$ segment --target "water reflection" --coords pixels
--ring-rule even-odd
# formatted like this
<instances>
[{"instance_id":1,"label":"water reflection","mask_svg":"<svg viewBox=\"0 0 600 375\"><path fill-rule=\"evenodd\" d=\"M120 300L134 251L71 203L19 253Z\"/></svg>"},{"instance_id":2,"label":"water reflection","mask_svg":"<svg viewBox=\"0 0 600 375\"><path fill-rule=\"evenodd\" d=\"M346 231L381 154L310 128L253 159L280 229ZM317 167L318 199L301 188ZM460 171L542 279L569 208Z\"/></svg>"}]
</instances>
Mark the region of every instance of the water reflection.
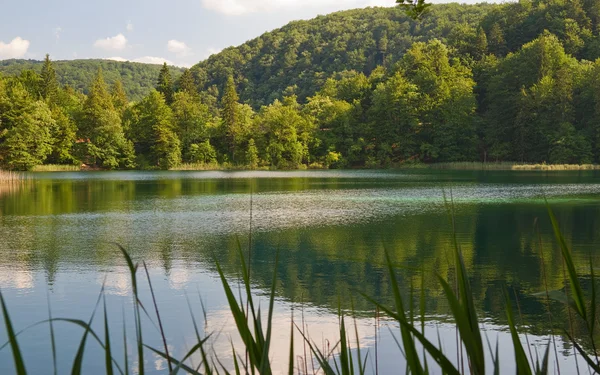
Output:
<instances>
[{"instance_id":1,"label":"water reflection","mask_svg":"<svg viewBox=\"0 0 600 375\"><path fill-rule=\"evenodd\" d=\"M278 267L276 323L278 335L274 361L284 365L288 355L287 338L292 305L303 301L311 336L318 339L337 336L337 310L351 310L352 295L361 340L367 345L373 343L373 307L356 293L362 292L390 304L390 280L383 267L385 249L390 250L393 262L402 267L397 276L406 295L412 286L425 285L426 309L430 323L453 335L441 289L432 275L434 271L452 280L455 271L450 256L452 230L443 203L444 192L453 199L457 236L471 275L476 303L495 336L505 323L502 288L508 287L514 302L518 301L526 329L542 342L549 333L548 315L544 300L534 295L546 288L557 291L565 287L560 254L549 225L543 197L548 196L574 254L577 268L584 275L589 272L589 257L599 264L600 187L597 172L537 173L362 172L152 173L119 172L115 173L65 173L36 175L29 188L9 190L0 195L0 285L20 327L45 318L46 292L49 288L54 310L87 318L103 282L112 305L111 322L120 327L123 323L122 310L130 304L130 279L114 241L126 246L137 260L146 260L163 307L173 352L183 354L194 339L186 299L193 300L195 315L208 331L218 330L228 340L215 340L215 351L230 350L229 337L237 341L219 283L215 277L213 256L218 258L233 281L238 275L238 240L246 250L250 229L253 233L251 266L256 293L261 296L270 286L276 250L282 253ZM560 332L569 316L560 302L551 304L555 332ZM149 357L147 366L160 372L166 364L159 358ZM47 332L23 339L34 350ZM0 352L0 371L10 366L5 352ZM204 297L208 315L204 322L198 295ZM79 332L66 329L67 340L77 341ZM584 327L574 326L575 333L583 337ZM0 327L0 341L5 334Z\"/></svg>"}]
</instances>

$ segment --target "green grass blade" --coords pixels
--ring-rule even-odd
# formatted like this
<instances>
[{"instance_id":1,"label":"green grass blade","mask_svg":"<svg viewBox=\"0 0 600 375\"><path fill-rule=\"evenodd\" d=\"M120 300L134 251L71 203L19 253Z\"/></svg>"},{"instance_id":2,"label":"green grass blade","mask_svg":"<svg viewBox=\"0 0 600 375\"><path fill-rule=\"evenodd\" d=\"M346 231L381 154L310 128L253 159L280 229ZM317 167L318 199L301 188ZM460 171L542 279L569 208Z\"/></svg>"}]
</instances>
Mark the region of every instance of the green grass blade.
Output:
<instances>
[{"instance_id":1,"label":"green grass blade","mask_svg":"<svg viewBox=\"0 0 600 375\"><path fill-rule=\"evenodd\" d=\"M249 355L249 357L253 364L257 364L259 358L257 354L259 351L252 335L252 331L248 325L248 320L241 307L238 303L229 284L226 279L219 262L215 259L216 265L219 276L226 295L226 297L238 331L244 343Z\"/></svg>"},{"instance_id":2,"label":"green grass blade","mask_svg":"<svg viewBox=\"0 0 600 375\"><path fill-rule=\"evenodd\" d=\"M12 350L15 369L17 375L23 375L27 374L25 366L23 359L12 324L10 317L3 295L0 290L0 303L1 305L9 342Z\"/></svg>"},{"instance_id":3,"label":"green grass blade","mask_svg":"<svg viewBox=\"0 0 600 375\"><path fill-rule=\"evenodd\" d=\"M145 262L143 262L145 272L149 286L151 294L152 300L155 310L160 331L161 338L163 342L163 347L164 345L166 355L170 358L166 337L162 322L159 311L152 284L148 270ZM169 371L172 372L173 370L172 365L170 359L167 360Z\"/></svg>"},{"instance_id":4,"label":"green grass blade","mask_svg":"<svg viewBox=\"0 0 600 375\"><path fill-rule=\"evenodd\" d=\"M568 332L565 331L565 333L569 338L579 353L584 359L588 365L596 374L600 374L600 365L593 360L581 347Z\"/></svg>"},{"instance_id":5,"label":"green grass blade","mask_svg":"<svg viewBox=\"0 0 600 375\"><path fill-rule=\"evenodd\" d=\"M53 365L53 375L57 375L58 371L57 370L57 355L55 335L54 326L52 318L50 298L50 296L48 292L47 294L48 310L50 335L52 355Z\"/></svg>"},{"instance_id":6,"label":"green grass blade","mask_svg":"<svg viewBox=\"0 0 600 375\"><path fill-rule=\"evenodd\" d=\"M515 363L517 367L517 373L521 375L532 375L531 365L528 360L526 354L519 337L513 315L511 302L507 292L505 290L505 304L506 314L513 344L514 351L515 357Z\"/></svg>"},{"instance_id":7,"label":"green grass blade","mask_svg":"<svg viewBox=\"0 0 600 375\"><path fill-rule=\"evenodd\" d=\"M97 300L93 311L83 335L77 352L74 360L71 372L72 375L80 375L85 351L85 347L90 330L91 324L94 318L96 313L102 297L104 294L104 287L105 283L103 282L101 290Z\"/></svg>"},{"instance_id":8,"label":"green grass blade","mask_svg":"<svg viewBox=\"0 0 600 375\"><path fill-rule=\"evenodd\" d=\"M202 375L200 373L179 361L171 357L171 361L178 366L179 366L184 370L193 375ZM145 344L144 345L144 346L156 354L165 359L167 359L167 355L164 353Z\"/></svg>"},{"instance_id":9,"label":"green grass blade","mask_svg":"<svg viewBox=\"0 0 600 375\"><path fill-rule=\"evenodd\" d=\"M420 362L416 348L413 339L408 331L404 327L402 324L400 328L401 332L402 343L406 354L407 363L412 374L416 375L420 375L424 373L422 365ZM403 300L400 291L389 253L386 248L385 254L388 271L391 281L393 296L396 306L397 316L397 320L407 321Z\"/></svg>"},{"instance_id":10,"label":"green grass blade","mask_svg":"<svg viewBox=\"0 0 600 375\"><path fill-rule=\"evenodd\" d=\"M288 375L293 375L294 373L294 323L293 306L292 309L291 314L290 335L290 347L289 356L288 371Z\"/></svg>"},{"instance_id":11,"label":"green grass blade","mask_svg":"<svg viewBox=\"0 0 600 375\"><path fill-rule=\"evenodd\" d=\"M124 361L125 375L129 375L129 363L128 365L129 357L128 351L127 344L128 346L127 338L126 321L124 307L123 310L123 335L124 355Z\"/></svg>"},{"instance_id":12,"label":"green grass blade","mask_svg":"<svg viewBox=\"0 0 600 375\"><path fill-rule=\"evenodd\" d=\"M432 343L417 329L406 320L401 318L398 314L392 311L370 297L364 295L366 299L376 306L385 313L396 320L409 332L416 337L433 359L441 368L446 374L453 375L460 375L460 373L452 363L442 352L438 347ZM407 357L408 353L404 355Z\"/></svg>"},{"instance_id":13,"label":"green grass blade","mask_svg":"<svg viewBox=\"0 0 600 375\"><path fill-rule=\"evenodd\" d=\"M587 314L584 296L575 267L572 257L571 252L561 231L557 220L547 201L546 203L548 211L551 221L555 237L559 245L563 259L567 267L567 272L576 308L576 312L587 322Z\"/></svg>"},{"instance_id":14,"label":"green grass blade","mask_svg":"<svg viewBox=\"0 0 600 375\"><path fill-rule=\"evenodd\" d=\"M334 370L331 366L327 358L329 358L317 348L315 346L308 337L307 338L300 328L296 326L296 328L302 336L304 340L308 345L310 349L314 356L317 360L321 369L325 375L339 375L339 371ZM336 348L339 343L335 345L333 350Z\"/></svg>"},{"instance_id":15,"label":"green grass blade","mask_svg":"<svg viewBox=\"0 0 600 375\"><path fill-rule=\"evenodd\" d=\"M192 347L181 360L177 366L175 366L173 370L170 371L170 374L175 375L182 367L183 369L182 364L198 350L201 349L208 339L209 339L210 335L204 339L199 342ZM167 356L169 355L165 353L166 357Z\"/></svg>"},{"instance_id":16,"label":"green grass blade","mask_svg":"<svg viewBox=\"0 0 600 375\"><path fill-rule=\"evenodd\" d=\"M105 346L105 359L106 375L113 375L112 356L111 349L110 336L106 304L106 299L105 296L103 300L104 320Z\"/></svg>"}]
</instances>

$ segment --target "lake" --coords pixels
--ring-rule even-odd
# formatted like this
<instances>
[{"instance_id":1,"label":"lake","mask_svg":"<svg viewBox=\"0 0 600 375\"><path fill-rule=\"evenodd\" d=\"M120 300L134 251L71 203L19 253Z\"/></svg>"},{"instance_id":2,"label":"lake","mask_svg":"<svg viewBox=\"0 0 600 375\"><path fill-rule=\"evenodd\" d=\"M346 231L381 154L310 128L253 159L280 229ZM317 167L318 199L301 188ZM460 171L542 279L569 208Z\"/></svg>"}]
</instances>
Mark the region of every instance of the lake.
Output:
<instances>
[{"instance_id":1,"label":"lake","mask_svg":"<svg viewBox=\"0 0 600 375\"><path fill-rule=\"evenodd\" d=\"M317 343L325 347L339 339L338 310L353 314L363 350L369 350L368 371L397 372L406 365L394 341L398 328L385 319L375 320L376 311L360 292L391 305L391 287L385 267L386 248L398 270L398 279L405 295L424 286L428 335L440 336L448 354L456 350L456 335L443 294L433 272L452 279L454 272L452 257L452 227L444 197L451 199L457 235L471 278L475 301L491 344L500 343L503 370L514 372L511 342L506 326L504 287L510 293L527 347L543 353L552 332L557 334L552 364L567 373L576 363L569 340L561 334L569 313L559 302L552 303L550 320L546 302L535 293L565 288L562 260L551 229L544 198L548 200L573 251L577 269L589 273L589 259L600 265L600 173L596 171L554 172L439 171L413 170L399 171L200 172L103 172L37 173L20 186L0 186L0 286L17 331L51 316L90 320L103 284L114 354L122 367L125 345L129 354L129 367L136 366L131 287L127 265L115 243L127 249L135 261L144 261L151 279L171 353L180 358L197 342L191 318L192 313L202 336L212 332L211 346L226 366L232 366L231 345L240 345L214 261L219 261L234 287L239 275L238 245L247 257L251 237L250 264L253 290L265 310L279 251L272 359L274 367L285 371L289 355L289 337L292 309L295 321ZM48 323L30 328L19 336L29 373L52 374L53 359ZM77 325L56 322L58 373L69 372L84 330ZM84 363L84 374L104 374L104 353L95 342L88 341ZM153 348L164 348L155 323L143 316L144 341ZM312 372L312 363L297 333L295 355L299 371ZM140 267L140 294L151 318L156 320L143 265ZM145 365L148 374L165 373L167 363L146 350ZM0 350L0 373L15 372L9 347ZM101 306L92 327L103 333ZM7 340L4 324L0 328L0 345ZM583 335L578 326L573 328L575 335ZM123 339L123 326L127 334L127 345ZM191 360L198 367L199 355Z\"/></svg>"}]
</instances>

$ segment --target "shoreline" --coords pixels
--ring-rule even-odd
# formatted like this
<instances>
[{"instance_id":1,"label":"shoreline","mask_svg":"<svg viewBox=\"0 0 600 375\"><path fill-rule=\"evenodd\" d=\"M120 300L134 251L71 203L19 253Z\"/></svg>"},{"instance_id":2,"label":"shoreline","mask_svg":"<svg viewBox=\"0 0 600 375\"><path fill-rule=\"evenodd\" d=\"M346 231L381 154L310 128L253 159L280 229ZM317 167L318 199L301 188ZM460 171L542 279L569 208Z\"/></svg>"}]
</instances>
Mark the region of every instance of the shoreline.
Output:
<instances>
[{"instance_id":1,"label":"shoreline","mask_svg":"<svg viewBox=\"0 0 600 375\"><path fill-rule=\"evenodd\" d=\"M418 169L468 171L483 171L488 170L501 171L583 171L600 170L600 164L548 164L538 163L534 164L505 162L482 163L480 162L456 162L454 163L437 163L427 164L423 163L409 164L399 164L387 167L371 168L340 168L339 170L395 170ZM170 171L259 171L314 170L334 170L330 168L310 168L306 166L295 169L279 169L266 167L250 168L226 166L213 164L209 165L198 165L184 164L178 167L167 170ZM41 165L33 168L30 172L36 173L45 172L87 172L110 171L105 169L97 168L86 166L62 165ZM159 171L159 169L131 169L134 171ZM0 172L8 172L0 169Z\"/></svg>"}]
</instances>

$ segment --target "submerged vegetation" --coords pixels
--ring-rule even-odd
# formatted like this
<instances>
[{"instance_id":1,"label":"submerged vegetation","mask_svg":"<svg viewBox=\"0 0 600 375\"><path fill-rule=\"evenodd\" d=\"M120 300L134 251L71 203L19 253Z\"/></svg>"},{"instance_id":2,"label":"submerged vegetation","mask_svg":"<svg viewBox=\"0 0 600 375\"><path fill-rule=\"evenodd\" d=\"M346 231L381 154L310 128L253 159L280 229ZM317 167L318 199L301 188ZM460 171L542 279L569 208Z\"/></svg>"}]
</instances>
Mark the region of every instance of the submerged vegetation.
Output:
<instances>
[{"instance_id":1,"label":"submerged vegetation","mask_svg":"<svg viewBox=\"0 0 600 375\"><path fill-rule=\"evenodd\" d=\"M54 327L58 322L76 325L83 329L82 338L72 365L72 374L81 374L84 357L91 355L86 341L95 341L103 349L93 355L104 355L106 374L145 373L144 358L150 353L166 360L169 374L184 372L192 374L245 373L272 374L271 358L273 327L273 314L277 285L277 255L266 310L262 310L252 291L252 276L246 254L238 243L239 270L241 277L239 296L218 260L214 261L237 331L243 344L241 348L232 345L232 363L222 362L223 353L217 352L210 347L211 334L201 335L190 307L196 342L182 357L171 356L152 285L152 281L144 262L136 263L125 249L120 249L129 270L133 292L133 305L135 321L135 361L128 362L128 353L115 353L111 345L115 329L108 324L106 304L102 289L95 307L103 315L102 332L92 329L95 312L88 321L65 318L51 318L39 324L49 324L53 351L57 348L60 330ZM442 350L441 343L425 334L425 284L416 288L411 284L409 297L402 293L390 253L386 251L385 259L391 304L379 301L366 294L355 294L353 298L367 300L376 309L396 323L398 351L406 360L405 373L424 374L439 368L445 374L484 373L502 373L503 369L499 359L499 343L486 342L484 326L474 302L474 294L459 243L454 235L452 250L453 273L446 277L433 274L442 289L442 295L447 303L450 318L455 325L461 350L456 353ZM590 261L589 268L582 270L576 267L571 253L552 211L548 210L557 245L564 263L564 283L569 286L561 291L545 290L539 294L548 306L550 328L552 320L549 307L552 300L561 301L570 312L563 334L568 337L581 360L576 364L579 370L600 373L600 366L596 353L598 332L595 267ZM339 337L327 346L318 345L304 330L304 324L292 313L290 318L289 365L286 372L290 374L305 373L311 363L315 373L336 374L352 374L377 373L377 369L368 368L367 358L378 354L360 342L357 328L350 323L352 313L339 311ZM507 328L511 334L514 363L519 374L547 374L560 368L560 362L552 363L550 353L557 350L555 341L550 337L543 352L534 352L523 345L519 323L520 309L513 307L511 291L505 290L505 305ZM27 367L19 342L20 331L11 324L10 308L0 292L0 304L8 340L0 350L12 350L16 374L26 374ZM149 346L144 340L142 320L151 320L163 339L164 347ZM294 356L294 336L302 338L308 351L300 363ZM145 279L150 289L151 301L142 303L139 292L140 283ZM201 364L194 366L191 362L192 357L201 358ZM422 269L422 282L431 270ZM574 334L576 328L585 332L583 336Z\"/></svg>"},{"instance_id":2,"label":"submerged vegetation","mask_svg":"<svg viewBox=\"0 0 600 375\"><path fill-rule=\"evenodd\" d=\"M85 164L93 168L112 169L128 168L173 169L181 165L218 165L222 168L373 168L415 163L508 162L523 164L583 165L600 162L598 77L600 70L598 1L522 1L515 3L464 5L433 5L413 19L401 8L372 8L340 12L306 21L296 21L239 46L226 49L176 76L174 71L165 65L156 77L155 90L142 97L131 97L129 81L108 78L108 68L98 72L83 85L66 85L61 79L62 69L48 58L38 70L13 70L0 78L0 166L13 170L29 170L39 164ZM410 7L421 3L404 2Z\"/></svg>"}]
</instances>

